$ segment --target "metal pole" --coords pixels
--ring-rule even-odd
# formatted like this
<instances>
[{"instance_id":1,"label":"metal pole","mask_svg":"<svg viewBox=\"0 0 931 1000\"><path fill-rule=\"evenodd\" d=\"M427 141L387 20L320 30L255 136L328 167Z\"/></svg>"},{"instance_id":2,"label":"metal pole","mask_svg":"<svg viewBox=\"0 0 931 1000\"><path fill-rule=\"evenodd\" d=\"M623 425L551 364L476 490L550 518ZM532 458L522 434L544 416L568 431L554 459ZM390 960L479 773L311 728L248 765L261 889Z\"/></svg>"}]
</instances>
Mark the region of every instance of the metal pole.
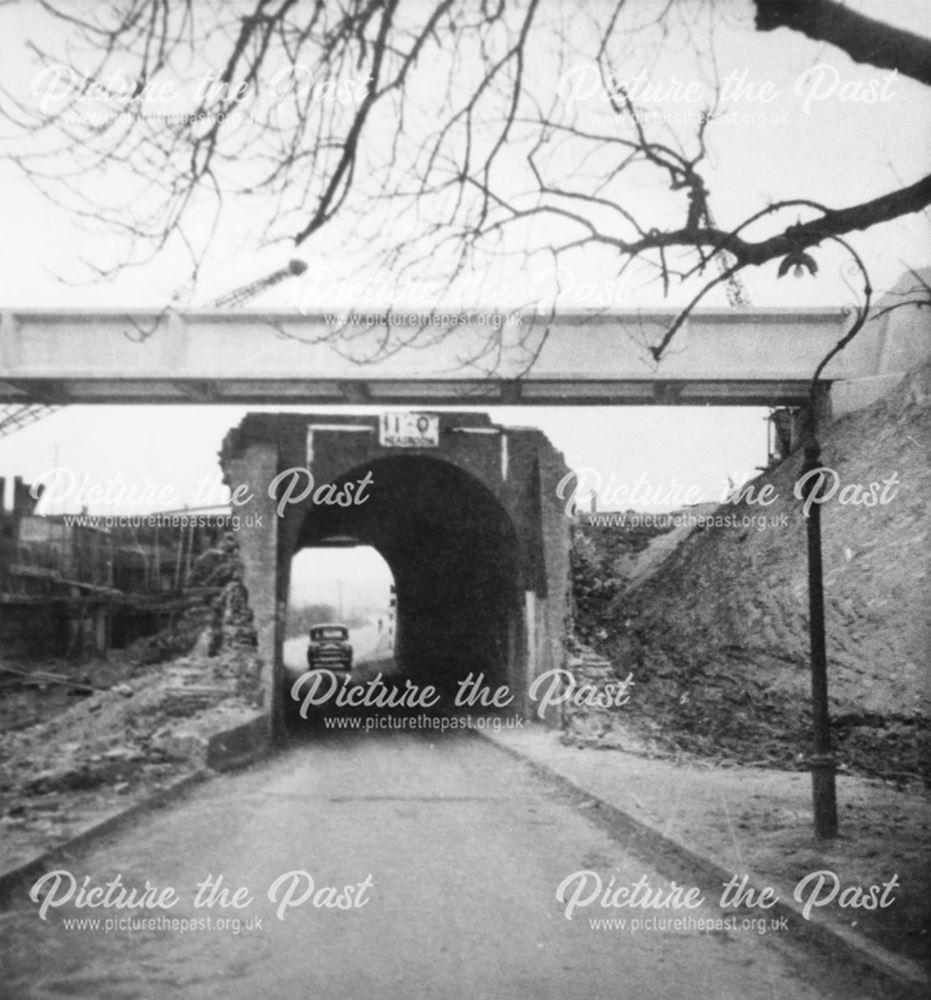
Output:
<instances>
[{"instance_id":1,"label":"metal pole","mask_svg":"<svg viewBox=\"0 0 931 1000\"><path fill-rule=\"evenodd\" d=\"M832 753L829 715L820 512L820 504L816 496L810 506L807 521L807 540L812 709L812 753L809 759L812 783L815 835L820 838L831 838L837 835L838 828L836 800L835 761ZM805 448L804 474L820 466L820 447L816 433L817 417L813 406L810 414L811 437ZM809 495L818 488L809 483Z\"/></svg>"},{"instance_id":2,"label":"metal pole","mask_svg":"<svg viewBox=\"0 0 931 1000\"><path fill-rule=\"evenodd\" d=\"M807 542L809 597L809 622L812 702L812 751L809 761L812 783L815 836L821 838L833 838L838 832L836 797L835 764L831 744L828 696L820 511L820 497L814 496L808 505ZM865 325L870 314L872 289L868 274L862 260L853 248L841 237L831 235L832 239L847 251L863 281L863 304L856 308L852 324L816 368L809 386L809 414L804 457L804 471L808 473L820 466L820 448L818 430L822 404L825 400L819 380L831 360L850 343ZM807 500L818 487L807 480L808 488Z\"/></svg>"}]
</instances>

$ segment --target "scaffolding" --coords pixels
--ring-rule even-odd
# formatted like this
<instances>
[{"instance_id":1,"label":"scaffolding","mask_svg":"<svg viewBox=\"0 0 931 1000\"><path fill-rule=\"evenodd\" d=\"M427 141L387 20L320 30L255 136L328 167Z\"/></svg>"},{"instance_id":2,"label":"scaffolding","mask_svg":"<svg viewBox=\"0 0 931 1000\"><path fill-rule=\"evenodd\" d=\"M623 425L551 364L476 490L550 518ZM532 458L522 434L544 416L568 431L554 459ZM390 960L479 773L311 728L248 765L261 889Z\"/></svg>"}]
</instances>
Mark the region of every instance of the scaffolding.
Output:
<instances>
[{"instance_id":1,"label":"scaffolding","mask_svg":"<svg viewBox=\"0 0 931 1000\"><path fill-rule=\"evenodd\" d=\"M0 405L0 438L10 435L56 412L60 407L49 404L39 403L28 403L26 404L12 404Z\"/></svg>"}]
</instances>

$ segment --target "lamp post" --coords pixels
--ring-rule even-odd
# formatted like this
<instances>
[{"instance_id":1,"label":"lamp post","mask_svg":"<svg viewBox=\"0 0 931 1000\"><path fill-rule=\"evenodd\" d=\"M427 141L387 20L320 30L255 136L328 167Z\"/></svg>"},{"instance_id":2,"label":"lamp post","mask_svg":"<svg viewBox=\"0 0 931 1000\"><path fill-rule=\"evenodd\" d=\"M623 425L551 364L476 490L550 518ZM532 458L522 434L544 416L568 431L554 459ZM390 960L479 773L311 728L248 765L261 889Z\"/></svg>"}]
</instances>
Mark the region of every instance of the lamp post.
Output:
<instances>
[{"instance_id":1,"label":"lamp post","mask_svg":"<svg viewBox=\"0 0 931 1000\"><path fill-rule=\"evenodd\" d=\"M810 383L808 397L808 425L804 453L803 472L806 491L805 498L808 574L812 728L812 746L808 762L812 777L814 828L817 837L829 839L838 833L835 762L832 752L829 711L820 505L822 498L817 494L820 477L807 475L820 467L821 453L818 430L821 405L820 379L829 362L852 341L864 326L870 310L872 291L867 271L860 257L846 241L836 236L831 238L849 252L857 272L863 278L863 304L856 309L851 326L817 366Z\"/></svg>"},{"instance_id":2,"label":"lamp post","mask_svg":"<svg viewBox=\"0 0 931 1000\"><path fill-rule=\"evenodd\" d=\"M818 476L804 479L808 493L804 499L807 504L807 542L812 728L812 751L808 762L811 771L815 835L821 838L835 837L838 831L836 797L835 762L832 752L828 700L828 689L820 509L820 498L816 496ZM817 414L810 398L810 434L804 453L803 477L820 467L820 447L817 436Z\"/></svg>"}]
</instances>

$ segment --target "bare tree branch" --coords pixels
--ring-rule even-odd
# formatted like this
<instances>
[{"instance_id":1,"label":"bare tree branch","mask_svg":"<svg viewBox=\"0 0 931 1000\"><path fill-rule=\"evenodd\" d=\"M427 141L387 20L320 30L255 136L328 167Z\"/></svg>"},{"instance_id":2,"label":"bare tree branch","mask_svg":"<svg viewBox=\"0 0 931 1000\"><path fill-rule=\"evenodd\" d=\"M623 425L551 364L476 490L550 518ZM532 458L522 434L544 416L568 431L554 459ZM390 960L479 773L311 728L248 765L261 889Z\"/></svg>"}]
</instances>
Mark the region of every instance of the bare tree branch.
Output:
<instances>
[{"instance_id":1,"label":"bare tree branch","mask_svg":"<svg viewBox=\"0 0 931 1000\"><path fill-rule=\"evenodd\" d=\"M813 270L812 249L931 206L931 175L853 204L826 205L804 195L767 202L734 221L725 192L715 191L713 135L722 100L713 31L724 15L716 5L669 0L655 9L625 2L449 0L423 5L391 0L193 2L189 0L119 0L81 12L67 0L40 0L52 30L37 30L29 43L39 68L28 93L0 87L0 116L14 131L2 141L7 155L37 187L90 227L119 235L125 249L116 260L87 262L93 281L172 252L191 261L186 283L192 288L210 251L229 238L224 224L234 214L256 220L242 237L261 245L287 241L324 256L346 242L400 276L444 275L447 291L468 272L486 267L508 253L527 264L546 251L556 266L589 249L616 262L617 279L643 274L667 295L686 282L686 307L649 352L658 363L689 312L717 287L772 261ZM861 16L833 0L748 0L742 16L755 12L758 31L785 27L841 49L853 58L929 83L929 41ZM674 30L695 52L713 86L696 121L683 129L655 122L620 68L661 49ZM592 70L601 114L590 116L563 87L573 74ZM379 352L397 350L400 338L389 328ZM159 101L171 87L177 92L169 114ZM476 356L483 363L501 347L493 344ZM555 280L549 307L562 288Z\"/></svg>"},{"instance_id":2,"label":"bare tree branch","mask_svg":"<svg viewBox=\"0 0 931 1000\"><path fill-rule=\"evenodd\" d=\"M781 27L800 32L813 40L826 42L846 52L855 62L868 64L881 69L895 70L923 84L931 85L931 42L927 39L863 15L835 0L754 0L756 8L756 28L761 31L772 31Z\"/></svg>"}]
</instances>

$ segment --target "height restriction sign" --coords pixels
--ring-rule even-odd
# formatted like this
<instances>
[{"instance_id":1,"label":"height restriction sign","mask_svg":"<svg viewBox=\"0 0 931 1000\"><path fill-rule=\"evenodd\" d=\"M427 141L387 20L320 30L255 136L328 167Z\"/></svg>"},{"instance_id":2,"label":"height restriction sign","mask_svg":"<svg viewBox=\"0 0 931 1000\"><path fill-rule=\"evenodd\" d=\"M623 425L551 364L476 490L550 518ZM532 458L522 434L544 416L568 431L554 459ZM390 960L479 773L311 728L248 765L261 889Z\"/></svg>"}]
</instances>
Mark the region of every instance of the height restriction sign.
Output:
<instances>
[{"instance_id":1,"label":"height restriction sign","mask_svg":"<svg viewBox=\"0 0 931 1000\"><path fill-rule=\"evenodd\" d=\"M437 447L439 443L439 416L435 414L413 413L384 413L380 418L379 444L388 447Z\"/></svg>"}]
</instances>

